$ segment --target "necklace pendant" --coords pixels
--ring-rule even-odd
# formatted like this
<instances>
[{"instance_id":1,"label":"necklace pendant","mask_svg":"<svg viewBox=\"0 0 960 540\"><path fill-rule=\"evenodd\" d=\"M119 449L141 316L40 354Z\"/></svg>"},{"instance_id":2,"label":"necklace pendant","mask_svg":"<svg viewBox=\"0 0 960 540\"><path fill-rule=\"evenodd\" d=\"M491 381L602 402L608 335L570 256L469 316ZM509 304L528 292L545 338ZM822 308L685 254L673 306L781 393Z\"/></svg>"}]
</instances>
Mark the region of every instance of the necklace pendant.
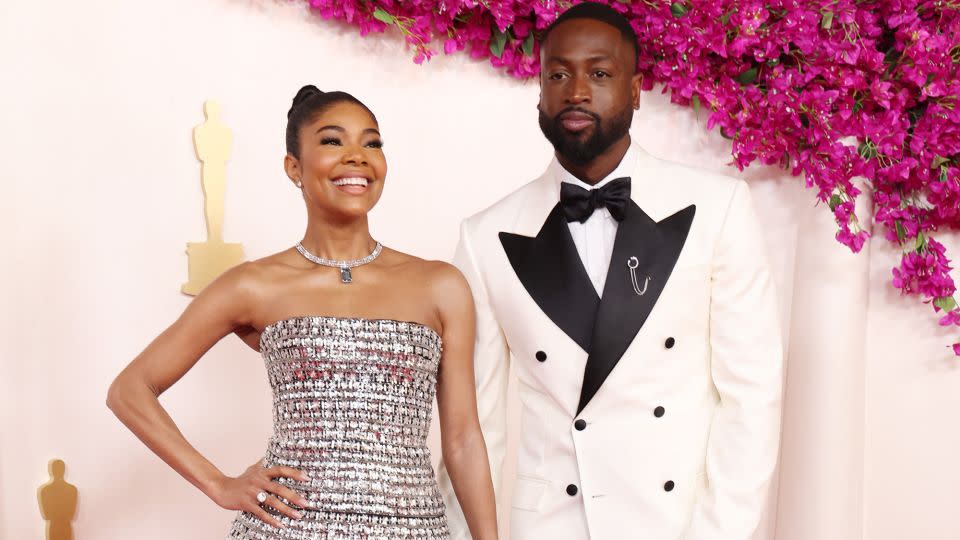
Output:
<instances>
[{"instance_id":1,"label":"necklace pendant","mask_svg":"<svg viewBox=\"0 0 960 540\"><path fill-rule=\"evenodd\" d=\"M367 256L363 258L350 261L340 261L321 258L311 253L303 247L302 243L298 243L295 247L298 252L309 261L322 266L339 268L341 283L346 284L352 283L352 273L351 268L369 263L376 259L381 253L383 248L381 243L377 242L372 252Z\"/></svg>"}]
</instances>

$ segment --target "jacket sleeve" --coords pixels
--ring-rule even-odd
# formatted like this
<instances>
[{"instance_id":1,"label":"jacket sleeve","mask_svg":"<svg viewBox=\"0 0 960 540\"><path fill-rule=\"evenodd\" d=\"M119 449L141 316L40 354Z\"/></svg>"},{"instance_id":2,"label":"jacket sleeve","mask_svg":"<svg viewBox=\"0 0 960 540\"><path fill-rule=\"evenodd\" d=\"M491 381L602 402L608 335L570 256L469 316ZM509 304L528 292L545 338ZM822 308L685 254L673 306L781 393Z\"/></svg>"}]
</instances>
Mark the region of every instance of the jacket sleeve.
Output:
<instances>
[{"instance_id":1,"label":"jacket sleeve","mask_svg":"<svg viewBox=\"0 0 960 540\"><path fill-rule=\"evenodd\" d=\"M778 459L780 431L783 366L783 350L775 290L747 184L741 180L734 189L713 256L710 326L711 373L720 401L711 425L706 454L707 490L696 503L690 525L684 536L684 540L749 540L757 529L767 502L767 494Z\"/></svg>"}]
</instances>

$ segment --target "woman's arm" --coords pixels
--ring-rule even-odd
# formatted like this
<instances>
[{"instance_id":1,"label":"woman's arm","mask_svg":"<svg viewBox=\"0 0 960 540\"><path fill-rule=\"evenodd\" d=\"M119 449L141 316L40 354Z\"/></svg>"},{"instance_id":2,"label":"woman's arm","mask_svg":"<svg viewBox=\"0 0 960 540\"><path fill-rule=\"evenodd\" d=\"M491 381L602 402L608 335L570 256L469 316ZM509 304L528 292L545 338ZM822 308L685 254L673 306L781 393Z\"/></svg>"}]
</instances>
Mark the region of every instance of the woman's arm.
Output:
<instances>
[{"instance_id":1,"label":"woman's arm","mask_svg":"<svg viewBox=\"0 0 960 540\"><path fill-rule=\"evenodd\" d=\"M467 521L472 537L476 540L497 539L496 505L485 443L478 418L473 363L475 332L475 315L473 299L467 282L457 269L449 265L443 265L433 281L433 290L442 326L443 352L440 367L437 396L440 420L443 459L456 495Z\"/></svg>"},{"instance_id":2,"label":"woman's arm","mask_svg":"<svg viewBox=\"0 0 960 540\"><path fill-rule=\"evenodd\" d=\"M237 478L227 477L191 445L159 402L158 397L192 368L205 352L223 337L236 329L250 326L250 316L256 303L257 271L247 263L227 272L211 284L191 302L179 319L163 332L116 377L108 391L107 405L124 424L159 457L223 508L248 511L268 523L279 526L279 522L261 508L255 497L261 491L283 497L303 507L307 503L299 495L271 480L280 476L304 480L304 474L286 467L263 468L258 462ZM298 518L297 513L274 497L269 497L267 504L292 517Z\"/></svg>"}]
</instances>

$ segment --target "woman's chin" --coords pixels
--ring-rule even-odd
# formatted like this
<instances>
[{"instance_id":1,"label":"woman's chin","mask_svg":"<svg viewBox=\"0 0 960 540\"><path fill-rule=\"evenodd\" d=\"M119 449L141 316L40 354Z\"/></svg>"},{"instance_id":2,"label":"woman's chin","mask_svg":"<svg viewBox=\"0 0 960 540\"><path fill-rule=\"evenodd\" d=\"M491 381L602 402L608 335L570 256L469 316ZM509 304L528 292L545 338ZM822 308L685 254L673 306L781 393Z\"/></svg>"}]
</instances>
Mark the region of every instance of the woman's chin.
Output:
<instances>
[{"instance_id":1,"label":"woman's chin","mask_svg":"<svg viewBox=\"0 0 960 540\"><path fill-rule=\"evenodd\" d=\"M328 207L331 214L339 220L347 221L351 221L363 218L368 214L375 204L376 201L364 200L356 200L346 204L335 204Z\"/></svg>"}]
</instances>

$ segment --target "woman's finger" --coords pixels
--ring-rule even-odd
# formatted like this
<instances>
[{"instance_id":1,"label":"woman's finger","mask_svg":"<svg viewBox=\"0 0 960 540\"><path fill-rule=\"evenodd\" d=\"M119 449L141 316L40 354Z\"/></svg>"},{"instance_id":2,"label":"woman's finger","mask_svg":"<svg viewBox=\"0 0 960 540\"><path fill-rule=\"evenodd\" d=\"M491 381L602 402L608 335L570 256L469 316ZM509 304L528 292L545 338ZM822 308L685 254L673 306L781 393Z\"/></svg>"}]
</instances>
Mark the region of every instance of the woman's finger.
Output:
<instances>
[{"instance_id":1,"label":"woman's finger","mask_svg":"<svg viewBox=\"0 0 960 540\"><path fill-rule=\"evenodd\" d=\"M269 477L272 478L284 477L302 481L308 481L309 477L303 472L293 468L285 466L272 466L274 467L267 468L266 471Z\"/></svg>"},{"instance_id":2,"label":"woman's finger","mask_svg":"<svg viewBox=\"0 0 960 540\"><path fill-rule=\"evenodd\" d=\"M276 482L270 482L269 491L274 494L303 508L309 508L309 503L306 498L294 490Z\"/></svg>"},{"instance_id":3,"label":"woman's finger","mask_svg":"<svg viewBox=\"0 0 960 540\"><path fill-rule=\"evenodd\" d=\"M299 520L303 517L301 513L291 508L277 497L274 495L269 495L266 502L264 504L291 518Z\"/></svg>"},{"instance_id":4,"label":"woman's finger","mask_svg":"<svg viewBox=\"0 0 960 540\"><path fill-rule=\"evenodd\" d=\"M284 528L280 521L266 511L256 502L246 509L251 514L255 516L265 523L277 528Z\"/></svg>"}]
</instances>

